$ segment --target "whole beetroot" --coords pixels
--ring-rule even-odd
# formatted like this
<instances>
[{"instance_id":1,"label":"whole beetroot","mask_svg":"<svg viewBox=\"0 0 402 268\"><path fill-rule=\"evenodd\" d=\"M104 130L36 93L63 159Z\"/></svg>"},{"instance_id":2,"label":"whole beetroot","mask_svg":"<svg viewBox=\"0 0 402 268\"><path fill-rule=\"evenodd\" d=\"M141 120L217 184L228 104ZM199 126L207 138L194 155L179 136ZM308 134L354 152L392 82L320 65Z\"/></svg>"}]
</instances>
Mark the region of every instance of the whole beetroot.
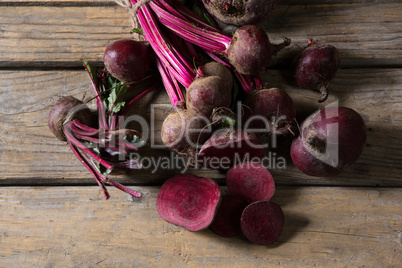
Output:
<instances>
[{"instance_id":1,"label":"whole beetroot","mask_svg":"<svg viewBox=\"0 0 402 268\"><path fill-rule=\"evenodd\" d=\"M234 25L241 26L249 24L256 24L267 18L277 5L280 0L234 0L230 1L226 0L202 0L203 3L208 12L217 20L226 24L230 24Z\"/></svg>"},{"instance_id":2,"label":"whole beetroot","mask_svg":"<svg viewBox=\"0 0 402 268\"><path fill-rule=\"evenodd\" d=\"M103 58L106 69L116 78L121 81L128 84L142 79L147 75L150 67L150 46L146 43L130 39L123 39L114 42L106 48Z\"/></svg>"},{"instance_id":3,"label":"whole beetroot","mask_svg":"<svg viewBox=\"0 0 402 268\"><path fill-rule=\"evenodd\" d=\"M218 76L209 76L196 79L191 83L187 90L186 97L186 104L188 109L193 110L202 115L208 117L212 114L212 112L215 108L224 107L229 107L231 103L231 89L225 80Z\"/></svg>"},{"instance_id":4,"label":"whole beetroot","mask_svg":"<svg viewBox=\"0 0 402 268\"><path fill-rule=\"evenodd\" d=\"M326 177L335 176L339 174L346 168L355 162L362 153L366 139L366 126L361 116L355 110L345 107L327 107L309 116L300 126L300 135L292 142L291 149L291 157L295 166L304 173L311 176Z\"/></svg>"},{"instance_id":5,"label":"whole beetroot","mask_svg":"<svg viewBox=\"0 0 402 268\"><path fill-rule=\"evenodd\" d=\"M244 113L243 120L247 127L260 131L264 130L263 134L282 135L293 133L293 129L295 125L296 109L292 98L283 90L276 88L271 88L269 89L263 89L255 91L248 95L246 99L243 103L244 109Z\"/></svg>"},{"instance_id":6,"label":"whole beetroot","mask_svg":"<svg viewBox=\"0 0 402 268\"><path fill-rule=\"evenodd\" d=\"M327 44L320 45L310 40L308 45L295 59L292 65L292 75L297 85L302 88L316 90L322 94L318 102L324 102L328 96L328 86L331 80L333 79L337 72L340 64L340 59L338 50L334 46Z\"/></svg>"},{"instance_id":7,"label":"whole beetroot","mask_svg":"<svg viewBox=\"0 0 402 268\"><path fill-rule=\"evenodd\" d=\"M208 136L208 128L206 128L208 122L208 118L206 118L192 110L186 109L182 109L174 111L167 116L162 124L161 133L162 142L171 150L181 153L183 153L191 155L190 151L194 149L199 144L203 142Z\"/></svg>"},{"instance_id":8,"label":"whole beetroot","mask_svg":"<svg viewBox=\"0 0 402 268\"><path fill-rule=\"evenodd\" d=\"M265 151L263 145L253 133L241 130L223 129L216 132L207 139L202 146L198 154L198 162L211 169L222 170L226 170L233 166L236 163L252 160L263 159Z\"/></svg>"},{"instance_id":9,"label":"whole beetroot","mask_svg":"<svg viewBox=\"0 0 402 268\"><path fill-rule=\"evenodd\" d=\"M266 65L271 58L272 48L268 37L265 31L261 28L255 25L246 25L236 30L230 43L227 53L228 58L237 71L245 75L258 75L260 70Z\"/></svg>"},{"instance_id":10,"label":"whole beetroot","mask_svg":"<svg viewBox=\"0 0 402 268\"><path fill-rule=\"evenodd\" d=\"M67 96L59 99L49 112L48 121L48 126L51 132L61 141L67 141L66 137L64 133L64 125L72 120L76 119L80 122L85 125L90 125L92 116L90 109L81 101L71 96Z\"/></svg>"}]
</instances>

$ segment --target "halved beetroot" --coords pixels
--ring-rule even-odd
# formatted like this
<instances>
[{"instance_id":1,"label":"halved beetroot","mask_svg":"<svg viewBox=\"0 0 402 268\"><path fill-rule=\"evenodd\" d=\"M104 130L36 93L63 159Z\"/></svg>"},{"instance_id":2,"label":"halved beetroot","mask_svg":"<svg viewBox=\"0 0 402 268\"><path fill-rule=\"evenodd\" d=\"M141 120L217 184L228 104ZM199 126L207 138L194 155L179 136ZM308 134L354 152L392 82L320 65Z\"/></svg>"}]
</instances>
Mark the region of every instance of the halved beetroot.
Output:
<instances>
[{"instance_id":1,"label":"halved beetroot","mask_svg":"<svg viewBox=\"0 0 402 268\"><path fill-rule=\"evenodd\" d=\"M198 177L190 174L180 174L174 176L166 181L162 186L158 195L156 203L156 207L159 214L166 221L185 228L190 231L197 231L207 228L211 223L214 217L218 205L220 201L221 193L219 187L216 182L211 179Z\"/></svg>"},{"instance_id":2,"label":"halved beetroot","mask_svg":"<svg viewBox=\"0 0 402 268\"><path fill-rule=\"evenodd\" d=\"M284 223L284 215L282 210L278 204L268 201L259 201L251 204L245 208L242 214L241 219L241 228L242 232L247 238L251 242L255 244L263 245L267 245L271 244L276 241L279 237L282 231Z\"/></svg>"},{"instance_id":3,"label":"halved beetroot","mask_svg":"<svg viewBox=\"0 0 402 268\"><path fill-rule=\"evenodd\" d=\"M233 237L241 234L240 220L242 213L245 208L249 203L242 199L229 195L223 195L221 202L217 211L214 219L210 227L215 233L223 237Z\"/></svg>"},{"instance_id":4,"label":"halved beetroot","mask_svg":"<svg viewBox=\"0 0 402 268\"><path fill-rule=\"evenodd\" d=\"M211 169L222 170L226 170L238 163L255 159L263 159L265 150L263 146L253 133L245 131L235 131L228 129L214 133L202 146L198 154L198 162Z\"/></svg>"},{"instance_id":5,"label":"halved beetroot","mask_svg":"<svg viewBox=\"0 0 402 268\"><path fill-rule=\"evenodd\" d=\"M273 178L270 172L264 167L260 164L256 162L244 162L234 166L227 172L226 177L226 183L229 191L231 195L239 197L244 199L251 203L257 201L269 201L274 194L275 190L275 183Z\"/></svg>"}]
</instances>

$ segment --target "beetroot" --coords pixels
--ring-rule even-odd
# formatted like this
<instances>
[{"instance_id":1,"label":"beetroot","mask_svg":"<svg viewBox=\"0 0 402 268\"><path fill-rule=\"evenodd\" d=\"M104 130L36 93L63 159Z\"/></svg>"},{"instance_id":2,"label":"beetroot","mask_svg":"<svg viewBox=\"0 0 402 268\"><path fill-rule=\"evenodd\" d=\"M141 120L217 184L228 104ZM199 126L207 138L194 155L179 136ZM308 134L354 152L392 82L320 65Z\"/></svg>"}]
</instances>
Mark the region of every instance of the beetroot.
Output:
<instances>
[{"instance_id":1,"label":"beetroot","mask_svg":"<svg viewBox=\"0 0 402 268\"><path fill-rule=\"evenodd\" d=\"M202 0L205 7L211 15L219 21L224 23L233 25L242 26L248 24L256 24L267 18L277 5L280 0L269 0L265 1L261 0L236 0L232 1L222 0Z\"/></svg>"},{"instance_id":2,"label":"beetroot","mask_svg":"<svg viewBox=\"0 0 402 268\"><path fill-rule=\"evenodd\" d=\"M48 121L48 126L51 132L61 141L67 141L66 136L64 132L64 125L70 121L77 120L85 125L90 125L92 116L90 109L81 101L71 96L67 96L59 99L49 112Z\"/></svg>"},{"instance_id":3,"label":"beetroot","mask_svg":"<svg viewBox=\"0 0 402 268\"><path fill-rule=\"evenodd\" d=\"M197 147L197 145L203 143L208 136L208 128L206 128L208 123L208 119L196 113L195 111L187 109L183 109L179 110L176 110L169 114L165 119L162 125L161 131L161 135L162 141L170 150L176 151L180 153L187 153L187 151Z\"/></svg>"},{"instance_id":4,"label":"beetroot","mask_svg":"<svg viewBox=\"0 0 402 268\"><path fill-rule=\"evenodd\" d=\"M209 117L212 113L213 109L220 107L229 107L231 102L231 90L222 78L218 76L209 76L194 80L188 88L186 96L186 104L188 109L193 110L202 115Z\"/></svg>"},{"instance_id":5,"label":"beetroot","mask_svg":"<svg viewBox=\"0 0 402 268\"><path fill-rule=\"evenodd\" d=\"M255 25L246 25L236 30L230 43L227 53L228 58L237 71L245 75L258 75L260 70L267 64L271 57L271 45L267 35L263 29Z\"/></svg>"},{"instance_id":6,"label":"beetroot","mask_svg":"<svg viewBox=\"0 0 402 268\"><path fill-rule=\"evenodd\" d=\"M264 158L264 150L263 146L253 133L239 130L240 131L234 131L230 129L226 129L215 132L203 145L198 154L198 162L211 169L224 170L228 169L236 163L239 162L244 162L245 160L260 159Z\"/></svg>"},{"instance_id":7,"label":"beetroot","mask_svg":"<svg viewBox=\"0 0 402 268\"><path fill-rule=\"evenodd\" d=\"M122 39L114 42L107 47L104 53L103 59L106 69L116 78L125 83L131 83L143 79L147 74L149 70L150 66L150 46L146 43L130 39Z\"/></svg>"},{"instance_id":8,"label":"beetroot","mask_svg":"<svg viewBox=\"0 0 402 268\"><path fill-rule=\"evenodd\" d=\"M354 163L362 153L366 139L366 129L365 124L361 116L355 110L345 107L327 107L311 115L301 124L300 131L300 135L292 142L291 149L291 158L296 167L304 173L311 176L328 177L338 175L347 167Z\"/></svg>"},{"instance_id":9,"label":"beetroot","mask_svg":"<svg viewBox=\"0 0 402 268\"><path fill-rule=\"evenodd\" d=\"M241 228L242 232L247 238L251 242L255 244L263 245L267 245L271 244L276 241L279 237L282 231L284 223L284 215L282 210L279 205L275 203L267 201L259 201L251 204L245 208L242 214L241 219Z\"/></svg>"},{"instance_id":10,"label":"beetroot","mask_svg":"<svg viewBox=\"0 0 402 268\"><path fill-rule=\"evenodd\" d=\"M180 174L168 179L162 186L156 200L156 207L159 214L163 219L171 223L185 228L190 231L197 231L207 228L211 223L213 219L220 200L221 195L219 187L212 179L206 178L202 178L189 174Z\"/></svg>"},{"instance_id":11,"label":"beetroot","mask_svg":"<svg viewBox=\"0 0 402 268\"><path fill-rule=\"evenodd\" d=\"M211 61L198 68L198 72L200 77L211 76L217 76L221 78L222 78L225 83L227 88L229 88L229 90L231 90L233 86L233 80L232 75L229 69L221 63L215 61Z\"/></svg>"},{"instance_id":12,"label":"beetroot","mask_svg":"<svg viewBox=\"0 0 402 268\"><path fill-rule=\"evenodd\" d=\"M257 201L269 201L274 194L275 190L275 183L273 178L269 171L257 162L245 162L236 165L230 168L226 175L226 183L230 194L237 197L244 199L251 203Z\"/></svg>"},{"instance_id":13,"label":"beetroot","mask_svg":"<svg viewBox=\"0 0 402 268\"><path fill-rule=\"evenodd\" d=\"M308 47L303 50L295 59L292 65L292 75L297 85L302 88L307 89L317 90L322 93L318 102L324 102L328 96L328 86L330 82L336 74L340 64L339 52L334 46L326 44L320 45L310 40Z\"/></svg>"},{"instance_id":14,"label":"beetroot","mask_svg":"<svg viewBox=\"0 0 402 268\"><path fill-rule=\"evenodd\" d=\"M249 203L244 200L233 196L227 195L222 196L221 202L217 211L214 219L210 227L215 233L223 237L233 237L241 234L240 220L243 211L248 204Z\"/></svg>"},{"instance_id":15,"label":"beetroot","mask_svg":"<svg viewBox=\"0 0 402 268\"><path fill-rule=\"evenodd\" d=\"M286 92L277 88L271 88L269 89L265 89L254 91L248 96L244 102L244 113L243 120L247 127L259 130L259 131L264 130L264 134L282 135L290 133L293 133L293 128L295 127L296 109L292 99Z\"/></svg>"}]
</instances>

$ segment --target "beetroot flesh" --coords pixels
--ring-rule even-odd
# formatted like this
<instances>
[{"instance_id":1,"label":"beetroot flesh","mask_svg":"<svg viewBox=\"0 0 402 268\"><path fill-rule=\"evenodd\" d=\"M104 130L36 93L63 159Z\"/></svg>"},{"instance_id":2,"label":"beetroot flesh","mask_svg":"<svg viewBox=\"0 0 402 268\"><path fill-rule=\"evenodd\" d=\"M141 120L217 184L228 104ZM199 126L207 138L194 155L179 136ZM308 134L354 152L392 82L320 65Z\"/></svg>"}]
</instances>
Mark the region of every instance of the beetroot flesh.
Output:
<instances>
[{"instance_id":1,"label":"beetroot flesh","mask_svg":"<svg viewBox=\"0 0 402 268\"><path fill-rule=\"evenodd\" d=\"M267 18L277 5L280 0L270 0L266 1L258 0L236 0L232 1L222 0L202 0L203 3L208 12L217 20L226 24L241 26L249 24L256 24Z\"/></svg>"},{"instance_id":2,"label":"beetroot flesh","mask_svg":"<svg viewBox=\"0 0 402 268\"><path fill-rule=\"evenodd\" d=\"M227 51L228 59L238 72L245 75L252 75L257 76L262 68L267 64L271 57L271 45L268 37L265 31L257 25L246 25L236 30L233 36Z\"/></svg>"},{"instance_id":3,"label":"beetroot flesh","mask_svg":"<svg viewBox=\"0 0 402 268\"><path fill-rule=\"evenodd\" d=\"M248 203L244 200L233 196L227 195L223 195L221 201L221 202L217 211L214 219L211 225L210 224L210 229L220 236L225 237L233 237L241 234L241 230L240 221L243 210L247 207Z\"/></svg>"},{"instance_id":4,"label":"beetroot flesh","mask_svg":"<svg viewBox=\"0 0 402 268\"><path fill-rule=\"evenodd\" d=\"M138 41L130 39L124 39L113 42L106 49L103 58L106 69L116 78L125 83L131 83L143 79L148 73L150 66L150 48L148 44Z\"/></svg>"},{"instance_id":5,"label":"beetroot flesh","mask_svg":"<svg viewBox=\"0 0 402 268\"><path fill-rule=\"evenodd\" d=\"M305 89L317 90L322 93L318 102L324 102L328 96L328 86L331 80L333 79L337 72L340 64L340 59L338 50L334 46L326 44L320 45L313 42L310 45L302 51L295 59L292 65L292 76L298 86Z\"/></svg>"},{"instance_id":6,"label":"beetroot flesh","mask_svg":"<svg viewBox=\"0 0 402 268\"><path fill-rule=\"evenodd\" d=\"M262 201L267 201L271 199L274 194L275 190L275 183L273 178L270 172L260 164L256 162L245 162L232 167L226 174L226 183L230 194L237 197L244 199L251 203L251 202Z\"/></svg>"},{"instance_id":7,"label":"beetroot flesh","mask_svg":"<svg viewBox=\"0 0 402 268\"><path fill-rule=\"evenodd\" d=\"M209 117L214 109L220 107L229 107L231 103L231 90L222 78L218 76L210 76L196 79L195 79L187 89L186 98L186 105L189 110L193 110L202 115Z\"/></svg>"},{"instance_id":8,"label":"beetroot flesh","mask_svg":"<svg viewBox=\"0 0 402 268\"><path fill-rule=\"evenodd\" d=\"M228 169L238 162L244 162L245 160L262 159L264 156L265 151L261 143L252 132L240 131L235 131L228 129L219 131L213 134L209 139L205 141L198 154L198 162L211 169L222 170L226 170Z\"/></svg>"},{"instance_id":9,"label":"beetroot flesh","mask_svg":"<svg viewBox=\"0 0 402 268\"><path fill-rule=\"evenodd\" d=\"M68 141L64 133L64 125L69 122L73 120L77 120L85 125L90 125L92 119L92 115L90 109L81 101L71 96L67 96L59 99L49 112L48 121L48 126L51 132L61 141Z\"/></svg>"},{"instance_id":10,"label":"beetroot flesh","mask_svg":"<svg viewBox=\"0 0 402 268\"><path fill-rule=\"evenodd\" d=\"M352 109L345 107L327 107L309 116L301 125L301 134L292 142L291 149L291 157L295 166L304 173L311 176L324 177L329 177L338 175L346 168L355 162L361 154L365 145L366 137L366 127L364 121L360 115Z\"/></svg>"},{"instance_id":11,"label":"beetroot flesh","mask_svg":"<svg viewBox=\"0 0 402 268\"><path fill-rule=\"evenodd\" d=\"M263 89L255 91L248 95L243 104L244 106L244 111L243 122L248 125L247 129L250 128L256 129L260 131L265 130L262 134L281 135L292 133L295 127L296 119L296 108L292 99L285 91L277 88L271 88L269 89Z\"/></svg>"},{"instance_id":12,"label":"beetroot flesh","mask_svg":"<svg viewBox=\"0 0 402 268\"><path fill-rule=\"evenodd\" d=\"M275 203L267 201L259 201L251 204L245 208L242 214L241 219L241 228L242 232L250 242L260 245L269 245L273 243L278 239L281 234L284 224L284 215L282 210L279 205Z\"/></svg>"},{"instance_id":13,"label":"beetroot flesh","mask_svg":"<svg viewBox=\"0 0 402 268\"><path fill-rule=\"evenodd\" d=\"M171 223L185 228L190 231L198 231L207 228L212 222L220 201L221 195L220 189L216 182L208 178L202 178L189 174L179 174L167 180L162 186L157 197L156 206L159 215L165 220Z\"/></svg>"}]
</instances>

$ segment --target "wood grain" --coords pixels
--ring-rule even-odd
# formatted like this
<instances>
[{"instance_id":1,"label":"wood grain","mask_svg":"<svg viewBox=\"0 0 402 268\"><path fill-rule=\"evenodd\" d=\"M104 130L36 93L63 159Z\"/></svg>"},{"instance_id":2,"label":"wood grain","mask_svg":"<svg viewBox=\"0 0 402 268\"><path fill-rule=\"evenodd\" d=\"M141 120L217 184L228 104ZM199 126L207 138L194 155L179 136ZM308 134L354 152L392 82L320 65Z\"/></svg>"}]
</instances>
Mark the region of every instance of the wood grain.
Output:
<instances>
[{"instance_id":1,"label":"wood grain","mask_svg":"<svg viewBox=\"0 0 402 268\"><path fill-rule=\"evenodd\" d=\"M105 202L96 187L47 187L23 188L7 187L0 190L0 263L5 266L66 267L220 267L273 267L277 266L308 267L316 266L325 267L399 267L402 262L402 220L401 215L402 189L343 188L309 187L278 189L273 200L281 206L285 215L285 225L279 240L271 246L262 246L252 245L242 237L232 238L221 238L209 230L198 232L191 232L166 222L159 217L155 208L155 200L159 189L148 187L140 187L146 197L134 202L125 195L115 190L111 190L112 198Z\"/></svg>"},{"instance_id":2,"label":"wood grain","mask_svg":"<svg viewBox=\"0 0 402 268\"><path fill-rule=\"evenodd\" d=\"M101 61L105 47L112 41L123 38L130 38L131 23L128 14L123 8L116 5L108 6L6 6L1 6L0 19L0 67L7 68L19 66L27 68L42 67L75 67L80 66L80 60L85 59L93 61ZM360 66L375 65L400 66L402 53L399 45L402 37L399 30L402 26L400 7L395 9L395 4L389 2L385 3L373 2L356 2L345 4L323 1L315 1L307 5L299 3L293 4L279 5L272 17L263 24L273 42L279 42L283 35L293 39L293 46L287 51L282 52L283 61L287 62L300 47L304 47L309 38L317 39L321 42L327 42L339 47L343 66Z\"/></svg>"},{"instance_id":3,"label":"wood grain","mask_svg":"<svg viewBox=\"0 0 402 268\"><path fill-rule=\"evenodd\" d=\"M90 184L95 183L85 169L75 158L67 146L54 138L47 127L47 115L52 105L62 96L71 94L79 98L92 96L91 86L85 71L0 71L0 94L0 121L2 125L0 133L1 150L0 161L0 185L30 185L34 184L61 185ZM402 94L401 83L402 71L398 69L346 69L339 72L330 86L330 97L325 104L319 105L316 101L320 93L296 88L290 82L288 71L267 71L264 75L264 79L270 87L280 87L287 91L296 102L299 122L305 117L319 108L335 102L342 106L352 107L362 115L368 127L368 138L367 145L360 159L337 178L315 178L302 175L287 158L285 170L280 168L272 162L270 169L279 184L336 185L401 186L402 148L402 111L401 106ZM142 115L149 122L154 117L154 128L147 137L157 145L162 145L160 138L160 128L164 118L172 108L163 88L159 88L138 103L132 114ZM118 179L127 184L158 184L175 172L183 169L166 169L158 168L154 174L151 169L144 171L135 171L129 176L118 176ZM219 180L225 176L221 173L202 169L203 170L190 170L202 176L212 177ZM158 149L151 153L155 160L175 156L166 150ZM286 153L277 156L287 157Z\"/></svg>"}]
</instances>

